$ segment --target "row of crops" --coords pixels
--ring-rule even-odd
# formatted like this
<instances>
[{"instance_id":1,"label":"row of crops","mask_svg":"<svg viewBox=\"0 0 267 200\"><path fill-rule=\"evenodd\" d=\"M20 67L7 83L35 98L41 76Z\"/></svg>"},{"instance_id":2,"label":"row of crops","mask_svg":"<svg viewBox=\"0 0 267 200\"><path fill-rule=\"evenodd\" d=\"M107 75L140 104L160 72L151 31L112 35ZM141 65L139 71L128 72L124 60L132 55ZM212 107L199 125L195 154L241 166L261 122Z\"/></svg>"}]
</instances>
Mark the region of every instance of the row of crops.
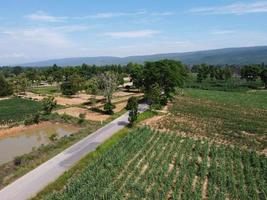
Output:
<instances>
[{"instance_id":1,"label":"row of crops","mask_svg":"<svg viewBox=\"0 0 267 200\"><path fill-rule=\"evenodd\" d=\"M53 193L46 198L50 200L81 199L201 199L205 198L212 199L267 199L267 158L259 155L254 152L242 150L226 146L216 146L205 141L198 141L188 138L183 138L173 133L164 133L154 132L147 128L140 128L130 133L97 160L86 167L82 173L78 176L73 177L63 191Z\"/></svg>"}]
</instances>

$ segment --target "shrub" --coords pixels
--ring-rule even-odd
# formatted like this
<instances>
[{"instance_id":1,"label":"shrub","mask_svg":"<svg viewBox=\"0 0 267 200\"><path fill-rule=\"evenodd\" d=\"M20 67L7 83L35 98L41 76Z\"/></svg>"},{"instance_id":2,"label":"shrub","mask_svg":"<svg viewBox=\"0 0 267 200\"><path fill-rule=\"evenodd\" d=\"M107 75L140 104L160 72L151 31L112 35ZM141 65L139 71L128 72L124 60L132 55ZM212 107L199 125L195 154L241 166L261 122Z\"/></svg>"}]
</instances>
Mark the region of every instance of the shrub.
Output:
<instances>
[{"instance_id":1,"label":"shrub","mask_svg":"<svg viewBox=\"0 0 267 200\"><path fill-rule=\"evenodd\" d=\"M114 113L113 109L116 108L114 107L116 106L111 103L106 103L104 106L104 111L108 114L110 115L114 114Z\"/></svg>"},{"instance_id":2,"label":"shrub","mask_svg":"<svg viewBox=\"0 0 267 200\"><path fill-rule=\"evenodd\" d=\"M38 124L40 121L40 114L38 113L34 115L32 115L26 119L25 118L24 125L29 126L27 125Z\"/></svg>"},{"instance_id":3,"label":"shrub","mask_svg":"<svg viewBox=\"0 0 267 200\"><path fill-rule=\"evenodd\" d=\"M45 97L42 101L43 109L45 113L46 114L50 114L55 107L56 107L57 103L54 98L55 97L47 97L46 99Z\"/></svg>"},{"instance_id":4,"label":"shrub","mask_svg":"<svg viewBox=\"0 0 267 200\"><path fill-rule=\"evenodd\" d=\"M80 113L79 116L78 124L81 124L85 121L86 113Z\"/></svg>"},{"instance_id":5,"label":"shrub","mask_svg":"<svg viewBox=\"0 0 267 200\"><path fill-rule=\"evenodd\" d=\"M136 97L130 97L128 100L126 107L127 110L131 110L133 108L138 107L138 101Z\"/></svg>"}]
</instances>

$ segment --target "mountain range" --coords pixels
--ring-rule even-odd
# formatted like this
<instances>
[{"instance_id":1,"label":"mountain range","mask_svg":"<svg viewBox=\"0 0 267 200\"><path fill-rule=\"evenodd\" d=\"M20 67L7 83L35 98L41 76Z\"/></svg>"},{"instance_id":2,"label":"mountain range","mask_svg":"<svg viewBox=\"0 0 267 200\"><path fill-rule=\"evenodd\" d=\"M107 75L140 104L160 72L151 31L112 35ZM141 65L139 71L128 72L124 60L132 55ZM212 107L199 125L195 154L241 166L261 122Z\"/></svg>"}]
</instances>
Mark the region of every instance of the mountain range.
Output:
<instances>
[{"instance_id":1,"label":"mountain range","mask_svg":"<svg viewBox=\"0 0 267 200\"><path fill-rule=\"evenodd\" d=\"M74 66L83 64L83 63L91 65L97 65L120 64L124 65L130 62L139 63L143 63L146 61L154 61L162 59L170 59L179 60L188 65L199 64L204 63L208 64L219 65L234 64L239 65L256 64L267 63L267 46L258 46L254 47L249 47L229 48L210 50L197 51L193 52L175 53L171 53L148 55L121 57L102 56L98 57L84 57L68 58L49 60L37 62L21 64L21 66L32 66L36 67L51 66L56 63L59 66Z\"/></svg>"}]
</instances>

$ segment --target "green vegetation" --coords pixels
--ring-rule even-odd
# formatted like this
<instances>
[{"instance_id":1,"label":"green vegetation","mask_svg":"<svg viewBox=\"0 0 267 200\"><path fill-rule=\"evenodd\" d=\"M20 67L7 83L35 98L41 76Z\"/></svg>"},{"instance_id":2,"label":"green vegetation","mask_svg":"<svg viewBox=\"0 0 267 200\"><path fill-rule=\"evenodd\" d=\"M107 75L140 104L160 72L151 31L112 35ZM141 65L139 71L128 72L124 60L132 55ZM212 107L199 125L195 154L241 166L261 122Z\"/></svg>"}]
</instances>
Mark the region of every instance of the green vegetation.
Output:
<instances>
[{"instance_id":1,"label":"green vegetation","mask_svg":"<svg viewBox=\"0 0 267 200\"><path fill-rule=\"evenodd\" d=\"M73 176L63 190L47 195L45 199L120 199L124 197L128 199L180 199L199 199L203 198L216 199L267 199L266 181L267 163L266 157L257 155L256 153L238 149L227 146L210 144L206 141L202 142L191 139L180 137L173 133L165 133L153 132L146 128L142 128L132 132L113 145L110 150L103 153L102 156L86 164L79 175Z\"/></svg>"},{"instance_id":2,"label":"green vegetation","mask_svg":"<svg viewBox=\"0 0 267 200\"><path fill-rule=\"evenodd\" d=\"M207 137L218 143L234 144L240 147L245 147L250 149L263 150L267 147L267 110L265 109L259 109L260 103L266 109L267 101L263 102L262 101L261 96L255 98L256 94L252 93L254 102L247 102L245 98L251 94L215 91L210 91L191 89L185 91L185 96L179 96L171 103L173 104L170 110L171 114L156 124L154 128L159 129L165 129L179 133L186 133L186 135L197 138Z\"/></svg>"},{"instance_id":3,"label":"green vegetation","mask_svg":"<svg viewBox=\"0 0 267 200\"><path fill-rule=\"evenodd\" d=\"M129 125L131 126L137 121L138 117L138 99L135 97L131 97L130 99L129 97L127 104L126 109L129 110L129 116L128 120L130 124Z\"/></svg>"},{"instance_id":4,"label":"green vegetation","mask_svg":"<svg viewBox=\"0 0 267 200\"><path fill-rule=\"evenodd\" d=\"M210 90L190 89L186 89L185 92L186 95L194 98L198 98L211 100L220 103L225 104L238 105L244 107L256 108L263 109L267 109L267 91L255 90L242 91L232 92L222 91Z\"/></svg>"},{"instance_id":5,"label":"green vegetation","mask_svg":"<svg viewBox=\"0 0 267 200\"><path fill-rule=\"evenodd\" d=\"M47 97L43 99L42 102L43 110L45 114L50 114L55 107L57 106L57 102L56 102L54 97Z\"/></svg>"},{"instance_id":6,"label":"green vegetation","mask_svg":"<svg viewBox=\"0 0 267 200\"><path fill-rule=\"evenodd\" d=\"M7 123L14 122L18 122L23 120L28 116L36 113L41 110L42 106L39 102L33 101L31 100L14 97L14 98L3 100L0 101L0 123L4 124Z\"/></svg>"},{"instance_id":7,"label":"green vegetation","mask_svg":"<svg viewBox=\"0 0 267 200\"><path fill-rule=\"evenodd\" d=\"M2 75L0 72L0 97L3 97L11 95L13 93L11 85L8 83Z\"/></svg>"},{"instance_id":8,"label":"green vegetation","mask_svg":"<svg viewBox=\"0 0 267 200\"><path fill-rule=\"evenodd\" d=\"M60 91L58 87L54 86L44 86L42 87L35 87L31 89L31 92L42 95L48 95L56 93L59 93Z\"/></svg>"}]
</instances>

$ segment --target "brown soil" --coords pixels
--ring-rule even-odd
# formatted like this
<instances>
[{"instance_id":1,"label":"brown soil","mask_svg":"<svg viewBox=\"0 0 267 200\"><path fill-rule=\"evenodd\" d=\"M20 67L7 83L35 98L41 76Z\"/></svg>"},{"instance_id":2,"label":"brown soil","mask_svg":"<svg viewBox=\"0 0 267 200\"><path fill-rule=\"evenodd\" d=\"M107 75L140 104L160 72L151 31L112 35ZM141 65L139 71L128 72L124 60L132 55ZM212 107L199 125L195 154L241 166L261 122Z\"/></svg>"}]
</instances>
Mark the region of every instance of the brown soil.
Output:
<instances>
[{"instance_id":1,"label":"brown soil","mask_svg":"<svg viewBox=\"0 0 267 200\"><path fill-rule=\"evenodd\" d=\"M86 114L85 117L86 120L99 121L105 120L109 118L111 116L109 115L108 115L96 112L91 111L87 109L76 107L69 107L71 108L62 109L54 111L57 112L59 114L64 114L64 113L71 116L75 117L79 117L80 113L84 113Z\"/></svg>"},{"instance_id":2,"label":"brown soil","mask_svg":"<svg viewBox=\"0 0 267 200\"><path fill-rule=\"evenodd\" d=\"M38 101L42 101L40 100L44 99L44 96L39 95L31 92L27 92L23 95L20 95L21 97L31 99Z\"/></svg>"}]
</instances>

